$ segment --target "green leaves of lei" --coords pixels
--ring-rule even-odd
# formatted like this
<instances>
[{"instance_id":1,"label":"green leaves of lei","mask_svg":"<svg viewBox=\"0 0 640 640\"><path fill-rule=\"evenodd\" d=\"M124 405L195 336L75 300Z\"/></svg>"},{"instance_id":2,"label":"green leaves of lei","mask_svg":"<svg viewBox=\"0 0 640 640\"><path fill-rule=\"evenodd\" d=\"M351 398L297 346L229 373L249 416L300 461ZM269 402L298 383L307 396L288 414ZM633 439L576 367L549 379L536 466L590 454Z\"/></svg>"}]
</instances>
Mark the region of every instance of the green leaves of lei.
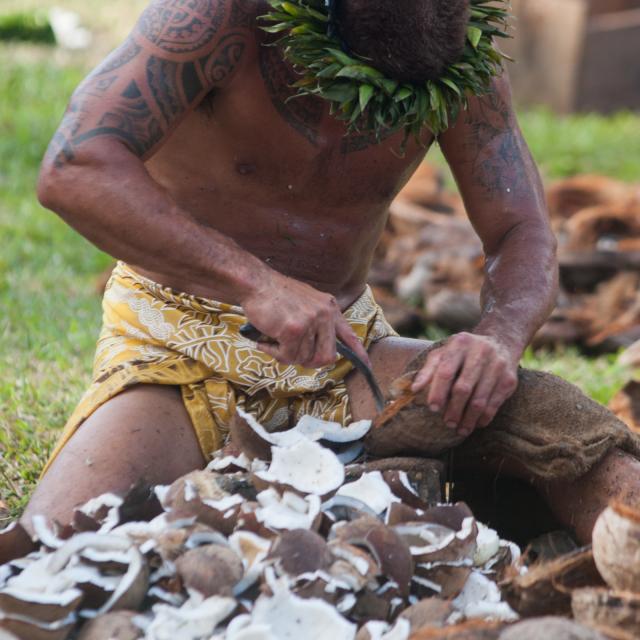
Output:
<instances>
[{"instance_id":1,"label":"green leaves of lei","mask_svg":"<svg viewBox=\"0 0 640 640\"><path fill-rule=\"evenodd\" d=\"M268 33L285 35L276 42L283 47L285 57L302 77L293 85L297 90L296 96L313 95L329 100L332 104L331 113L347 122L349 131L373 132L379 141L385 132L405 129L405 142L412 134L418 140L423 127L428 127L436 136L447 129L450 122L456 119L460 109L467 108L468 96L486 94L492 78L501 72L504 55L493 46L494 38L507 36L509 13L507 0L471 0L471 14L464 51L460 60L447 68L440 78L421 85L405 84L386 77L364 59L345 53L338 38L328 34L330 17L324 0L268 0L272 10L261 19L272 24L262 27Z\"/></svg>"}]
</instances>

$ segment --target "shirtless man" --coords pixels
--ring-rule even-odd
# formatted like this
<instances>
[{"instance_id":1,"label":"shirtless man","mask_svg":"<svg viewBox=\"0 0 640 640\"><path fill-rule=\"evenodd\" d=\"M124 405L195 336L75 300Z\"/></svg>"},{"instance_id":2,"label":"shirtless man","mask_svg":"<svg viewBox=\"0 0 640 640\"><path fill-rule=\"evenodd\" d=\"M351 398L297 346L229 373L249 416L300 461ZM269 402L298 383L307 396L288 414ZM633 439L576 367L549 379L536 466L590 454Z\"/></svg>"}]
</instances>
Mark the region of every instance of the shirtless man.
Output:
<instances>
[{"instance_id":1,"label":"shirtless man","mask_svg":"<svg viewBox=\"0 0 640 640\"><path fill-rule=\"evenodd\" d=\"M128 39L78 87L42 165L38 199L100 248L128 264L137 274L178 291L242 307L249 321L278 343L259 347L278 361L313 369L329 366L336 360L336 335L370 363L385 386L425 347L425 342L391 337L376 342L367 352L342 314L362 294L375 247L386 224L389 204L422 160L434 137L425 129L421 145L412 141L401 158L396 152L402 140L401 131L378 143L366 134L346 134L345 125L329 115L329 104L320 98L288 100L295 74L259 26L258 17L269 10L262 0L152 0ZM438 141L455 175L472 222L483 243L487 258L482 319L473 332L456 335L430 357L413 385L427 394L429 405L465 435L486 427L517 385L516 368L526 346L553 306L556 293L555 240L548 223L539 175L515 120L507 77L499 77L485 97L475 99ZM179 390L172 385L138 384L114 396L93 411L54 460L25 513L25 524L36 512L66 522L74 505L107 491L122 492L140 478L163 485L206 463ZM615 450L578 483L546 487L551 505L582 539L588 539L594 519L623 475L638 485L640 464ZM412 42L412 30L429 28L411 11L438 10L439 0L398 2L398 21L375 18L385 0L341 0L342 37L349 42L359 23L404 44ZM374 406L361 378L352 372L346 380L353 418L373 417ZM452 31L459 32L465 3L460 0L457 14L449 16ZM413 64L406 46L396 61L399 68Z\"/></svg>"}]
</instances>

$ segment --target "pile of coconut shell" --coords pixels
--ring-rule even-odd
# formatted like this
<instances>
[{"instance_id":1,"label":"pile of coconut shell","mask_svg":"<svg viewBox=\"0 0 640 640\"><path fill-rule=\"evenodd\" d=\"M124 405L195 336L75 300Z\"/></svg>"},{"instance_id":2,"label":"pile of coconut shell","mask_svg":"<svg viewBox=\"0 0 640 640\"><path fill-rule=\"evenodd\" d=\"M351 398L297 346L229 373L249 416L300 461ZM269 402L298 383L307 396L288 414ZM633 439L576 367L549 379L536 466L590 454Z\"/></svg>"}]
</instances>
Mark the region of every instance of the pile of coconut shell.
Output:
<instances>
[{"instance_id":1,"label":"pile of coconut shell","mask_svg":"<svg viewBox=\"0 0 640 640\"><path fill-rule=\"evenodd\" d=\"M591 352L615 352L640 340L640 187L597 175L583 175L555 182L546 191L553 228L558 239L561 274L561 292L556 310L534 340L536 346L575 344ZM482 283L484 262L481 244L469 222L460 196L446 189L441 172L429 164L423 164L391 206L391 216L370 277L380 301L398 331L416 331L430 321L449 331L469 330L478 322L480 312L479 294Z\"/></svg>"},{"instance_id":2,"label":"pile of coconut shell","mask_svg":"<svg viewBox=\"0 0 640 640\"><path fill-rule=\"evenodd\" d=\"M440 463L433 460L397 458L362 461L363 442L372 426L367 420L346 428L306 416L290 431L271 433L240 410L232 426L232 441L203 471L194 471L168 486L136 487L126 496L104 495L76 509L71 526L50 527L43 518L34 518L35 539L17 523L0 533L0 553L9 551L13 559L0 566L0 640L281 640L289 638L340 640L398 640L430 638L548 640L640 637L640 597L632 594L640 585L640 521L633 512L616 506L604 514L595 533L596 565L589 549L577 550L542 565L527 566L518 547L476 520L466 504L440 504ZM616 590L608 592L599 574ZM574 614L583 624L568 619Z\"/></svg>"}]
</instances>

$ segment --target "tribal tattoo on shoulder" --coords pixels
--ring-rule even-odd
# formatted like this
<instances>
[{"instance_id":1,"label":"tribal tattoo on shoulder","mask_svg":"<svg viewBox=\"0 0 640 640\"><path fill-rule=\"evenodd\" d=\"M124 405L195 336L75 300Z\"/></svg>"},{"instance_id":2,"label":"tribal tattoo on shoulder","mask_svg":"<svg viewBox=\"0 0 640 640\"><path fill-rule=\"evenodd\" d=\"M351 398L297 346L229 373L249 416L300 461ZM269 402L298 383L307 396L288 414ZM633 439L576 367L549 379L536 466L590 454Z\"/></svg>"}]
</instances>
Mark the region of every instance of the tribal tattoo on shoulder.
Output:
<instances>
[{"instance_id":1,"label":"tribal tattoo on shoulder","mask_svg":"<svg viewBox=\"0 0 640 640\"><path fill-rule=\"evenodd\" d=\"M248 35L242 28L220 35L225 13L225 2L221 0L154 0L142 16L134 33L82 82L73 95L62 122L47 151L47 156L58 168L73 160L79 147L88 141L100 137L108 137L125 144L140 159L148 155L189 110L197 106L204 97L227 81L238 67L246 47ZM151 42L155 47L145 47L145 41Z\"/></svg>"},{"instance_id":2,"label":"tribal tattoo on shoulder","mask_svg":"<svg viewBox=\"0 0 640 640\"><path fill-rule=\"evenodd\" d=\"M467 113L466 122L469 132L469 138L465 145L472 162L474 180L489 196L499 192L505 192L518 195L528 184L524 169L528 162L526 157L528 153L517 128L512 108L497 90L477 101L475 108Z\"/></svg>"},{"instance_id":3,"label":"tribal tattoo on shoulder","mask_svg":"<svg viewBox=\"0 0 640 640\"><path fill-rule=\"evenodd\" d=\"M202 49L213 41L223 22L225 13L225 3L214 0L154 0L144 12L139 20L138 27L141 34L150 42L162 50L171 53L191 53Z\"/></svg>"}]
</instances>

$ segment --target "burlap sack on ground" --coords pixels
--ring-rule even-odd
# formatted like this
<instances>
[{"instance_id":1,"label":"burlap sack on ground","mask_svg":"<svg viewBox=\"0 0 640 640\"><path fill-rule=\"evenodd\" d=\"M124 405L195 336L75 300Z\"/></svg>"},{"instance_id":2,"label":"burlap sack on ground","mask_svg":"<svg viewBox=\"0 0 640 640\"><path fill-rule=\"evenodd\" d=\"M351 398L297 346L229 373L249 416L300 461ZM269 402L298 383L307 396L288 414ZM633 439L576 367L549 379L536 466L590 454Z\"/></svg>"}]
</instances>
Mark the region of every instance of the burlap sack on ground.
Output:
<instances>
[{"instance_id":1,"label":"burlap sack on ground","mask_svg":"<svg viewBox=\"0 0 640 640\"><path fill-rule=\"evenodd\" d=\"M379 421L367 441L368 450L375 455L394 455L406 453L436 456L456 446L457 457L477 459L484 457L502 458L519 462L533 479L570 481L581 477L615 447L624 450L640 460L640 438L634 434L608 409L584 395L577 387L550 373L520 369L518 390L501 409L492 424L487 429L479 429L465 442L453 431L446 428L440 416L429 411L419 397L408 403L396 414ZM412 380L418 370L423 366L429 352L442 345L436 344L412 361L401 380Z\"/></svg>"}]
</instances>

